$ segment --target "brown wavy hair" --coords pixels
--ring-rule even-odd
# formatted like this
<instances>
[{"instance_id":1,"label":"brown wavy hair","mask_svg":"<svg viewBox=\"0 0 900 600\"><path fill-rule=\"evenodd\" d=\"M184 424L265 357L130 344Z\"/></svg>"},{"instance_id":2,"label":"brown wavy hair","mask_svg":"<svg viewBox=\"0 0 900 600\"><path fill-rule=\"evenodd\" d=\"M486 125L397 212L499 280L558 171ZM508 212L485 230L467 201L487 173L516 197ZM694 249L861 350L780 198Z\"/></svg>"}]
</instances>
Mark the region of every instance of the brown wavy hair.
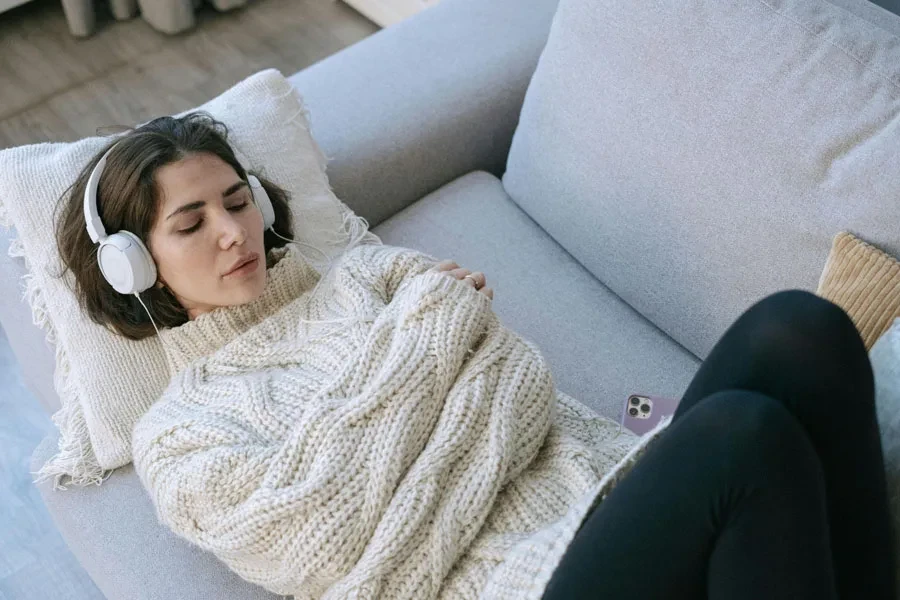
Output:
<instances>
[{"instance_id":1,"label":"brown wavy hair","mask_svg":"<svg viewBox=\"0 0 900 600\"><path fill-rule=\"evenodd\" d=\"M217 156L230 165L243 180L248 174L237 159L229 143L227 126L204 111L197 111L182 117L160 117L131 130L108 145L91 159L60 199L55 214L57 244L64 267L61 277L70 271L74 277L74 292L81 307L92 320L127 338L138 340L156 334L149 318L135 296L117 293L101 274L96 255L97 245L92 242L87 232L83 211L83 198L87 181L93 169L108 149L117 145L108 158L97 191L98 212L108 234L125 229L138 236L149 249L148 236L158 212L160 195L155 175L158 169L192 154L209 153ZM140 295L159 327L176 327L188 321L188 314L168 288L154 285ZM289 192L254 172L269 195L275 214L274 228L281 236L293 238ZM265 250L285 246L285 242L267 230L264 235Z\"/></svg>"}]
</instances>

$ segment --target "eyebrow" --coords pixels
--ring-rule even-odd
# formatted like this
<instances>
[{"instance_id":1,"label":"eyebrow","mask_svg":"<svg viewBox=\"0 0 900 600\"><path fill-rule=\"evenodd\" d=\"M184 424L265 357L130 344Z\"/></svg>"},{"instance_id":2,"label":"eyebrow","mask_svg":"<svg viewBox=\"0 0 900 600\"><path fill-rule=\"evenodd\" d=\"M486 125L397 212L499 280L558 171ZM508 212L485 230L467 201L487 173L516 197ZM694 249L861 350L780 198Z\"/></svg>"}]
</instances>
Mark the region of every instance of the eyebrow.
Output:
<instances>
[{"instance_id":1,"label":"eyebrow","mask_svg":"<svg viewBox=\"0 0 900 600\"><path fill-rule=\"evenodd\" d=\"M207 203L201 200L182 205L166 217L166 220L170 219L175 216L180 214L201 208ZM233 194L242 188L248 185L246 181L241 180L233 184L222 192L222 197L225 198Z\"/></svg>"}]
</instances>

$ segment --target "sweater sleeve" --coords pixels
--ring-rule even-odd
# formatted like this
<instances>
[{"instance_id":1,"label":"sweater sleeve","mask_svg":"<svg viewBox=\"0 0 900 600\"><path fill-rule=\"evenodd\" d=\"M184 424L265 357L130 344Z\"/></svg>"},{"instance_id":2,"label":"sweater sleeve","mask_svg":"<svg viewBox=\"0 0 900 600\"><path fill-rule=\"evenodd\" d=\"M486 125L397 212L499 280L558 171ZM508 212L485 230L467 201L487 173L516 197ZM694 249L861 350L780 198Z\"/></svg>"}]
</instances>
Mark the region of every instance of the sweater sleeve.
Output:
<instances>
[{"instance_id":1,"label":"sweater sleeve","mask_svg":"<svg viewBox=\"0 0 900 600\"><path fill-rule=\"evenodd\" d=\"M293 390L294 398L285 399L271 373L251 373L223 382L210 377L210 364L202 368L203 377L187 368L137 425L133 437L135 466L156 507L159 519L179 535L212 552L242 576L276 593L318 598L350 571L375 534L391 537L390 527L411 527L415 524L381 522L396 488L422 450L442 412L443 402L459 370L493 318L490 300L471 287L444 274L426 272L436 261L419 253L383 247L364 250L376 254L375 266L364 273L392 299L372 324L360 348L351 355L344 369L317 391ZM284 435L275 439L262 433L274 419L288 423ZM290 408L278 416L265 411L276 405ZM220 359L233 366L235 355Z\"/></svg>"},{"instance_id":2,"label":"sweater sleeve","mask_svg":"<svg viewBox=\"0 0 900 600\"><path fill-rule=\"evenodd\" d=\"M391 302L398 290L418 275L433 269L441 260L418 250L397 246L370 244L362 244L351 249L345 256L339 271L343 276L354 279L356 283L379 295L385 304Z\"/></svg>"}]
</instances>

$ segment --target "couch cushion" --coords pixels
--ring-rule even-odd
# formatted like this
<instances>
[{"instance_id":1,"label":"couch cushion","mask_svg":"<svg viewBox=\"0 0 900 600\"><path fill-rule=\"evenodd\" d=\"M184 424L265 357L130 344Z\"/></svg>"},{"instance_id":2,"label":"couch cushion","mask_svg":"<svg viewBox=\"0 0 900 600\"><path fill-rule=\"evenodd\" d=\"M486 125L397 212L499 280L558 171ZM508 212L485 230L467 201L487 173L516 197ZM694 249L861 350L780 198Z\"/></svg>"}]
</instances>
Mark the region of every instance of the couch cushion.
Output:
<instances>
[{"instance_id":1,"label":"couch cushion","mask_svg":"<svg viewBox=\"0 0 900 600\"><path fill-rule=\"evenodd\" d=\"M71 487L64 490L54 490L52 482L44 481L37 484L44 503L68 546L106 598L125 600L208 600L214 598L241 600L272 600L282 598L244 580L230 570L214 556L180 538L157 521L155 510L133 467L129 464L112 472L101 486ZM35 472L55 453L59 432L54 430L33 452L30 469Z\"/></svg>"},{"instance_id":2,"label":"couch cushion","mask_svg":"<svg viewBox=\"0 0 900 600\"><path fill-rule=\"evenodd\" d=\"M609 0L562 0L525 101L503 181L512 198L607 286L694 353L704 357L729 324L754 301L784 287L814 290L835 233L849 230L896 256L900 250L900 161L900 39L891 33L900 17L881 9L856 11L820 0L660 0L632 3Z\"/></svg>"},{"instance_id":3,"label":"couch cushion","mask_svg":"<svg viewBox=\"0 0 900 600\"><path fill-rule=\"evenodd\" d=\"M539 345L550 363L559 388L610 417L616 417L627 395L635 391L680 397L698 365L695 358L604 287L509 199L497 177L478 171L458 179L392 217L373 230L385 243L412 247L457 261L462 266L484 272L495 291L494 308L503 322ZM243 580L209 554L181 539L157 522L150 499L130 465L114 470L102 486L75 487L55 492L48 481L38 484L44 501L72 551L108 598L140 598L150 600L177 598L182 600L278 598ZM36 470L52 454L58 439L55 431L34 451L31 470Z\"/></svg>"},{"instance_id":4,"label":"couch cushion","mask_svg":"<svg viewBox=\"0 0 900 600\"><path fill-rule=\"evenodd\" d=\"M895 18L895 15L900 15L900 0L827 0L832 4L842 8L896 35L900 35L900 19Z\"/></svg>"},{"instance_id":5,"label":"couch cushion","mask_svg":"<svg viewBox=\"0 0 900 600\"><path fill-rule=\"evenodd\" d=\"M384 243L415 248L441 258L456 260L462 267L484 272L495 293L494 308L503 323L538 345L551 365L558 388L608 417L617 418L626 397L635 391L679 398L697 367L699 361L606 288L512 202L496 177L484 172L475 172L450 183L372 229Z\"/></svg>"}]
</instances>

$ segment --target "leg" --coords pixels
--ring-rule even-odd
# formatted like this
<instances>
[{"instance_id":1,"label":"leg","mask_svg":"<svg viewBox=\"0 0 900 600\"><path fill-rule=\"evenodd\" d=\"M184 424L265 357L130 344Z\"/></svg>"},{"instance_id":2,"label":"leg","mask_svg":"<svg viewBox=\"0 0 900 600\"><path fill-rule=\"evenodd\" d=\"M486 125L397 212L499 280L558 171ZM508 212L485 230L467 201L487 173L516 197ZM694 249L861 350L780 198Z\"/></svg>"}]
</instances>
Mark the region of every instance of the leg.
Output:
<instances>
[{"instance_id":1,"label":"leg","mask_svg":"<svg viewBox=\"0 0 900 600\"><path fill-rule=\"evenodd\" d=\"M804 430L779 402L753 392L731 391L713 395L672 425L582 525L549 583L543 600L577 600L583 598L640 598L644 600L736 600L764 598L774 600L836 600L821 466Z\"/></svg>"},{"instance_id":2,"label":"leg","mask_svg":"<svg viewBox=\"0 0 900 600\"><path fill-rule=\"evenodd\" d=\"M125 20L133 18L138 12L137 0L110 0L110 6L112 14L116 20Z\"/></svg>"},{"instance_id":3,"label":"leg","mask_svg":"<svg viewBox=\"0 0 900 600\"><path fill-rule=\"evenodd\" d=\"M683 418L709 395L729 388L759 392L782 402L805 429L823 467L837 585L841 598L894 599L893 551L882 452L875 410L873 375L865 348L850 318L838 306L806 292L792 291L775 294L751 307L724 335L699 370L680 404L675 419Z\"/></svg>"},{"instance_id":4,"label":"leg","mask_svg":"<svg viewBox=\"0 0 900 600\"><path fill-rule=\"evenodd\" d=\"M196 18L194 12L194 4L192 0L137 0L142 16L154 29L167 34L176 34L190 29L195 26Z\"/></svg>"},{"instance_id":5,"label":"leg","mask_svg":"<svg viewBox=\"0 0 900 600\"><path fill-rule=\"evenodd\" d=\"M243 6L247 4L247 0L212 0L212 4L217 11L223 12L235 9Z\"/></svg>"},{"instance_id":6,"label":"leg","mask_svg":"<svg viewBox=\"0 0 900 600\"><path fill-rule=\"evenodd\" d=\"M96 25L96 17L92 0L62 0L62 4L63 8L71 34L76 37L86 37L91 35L95 31Z\"/></svg>"}]
</instances>

